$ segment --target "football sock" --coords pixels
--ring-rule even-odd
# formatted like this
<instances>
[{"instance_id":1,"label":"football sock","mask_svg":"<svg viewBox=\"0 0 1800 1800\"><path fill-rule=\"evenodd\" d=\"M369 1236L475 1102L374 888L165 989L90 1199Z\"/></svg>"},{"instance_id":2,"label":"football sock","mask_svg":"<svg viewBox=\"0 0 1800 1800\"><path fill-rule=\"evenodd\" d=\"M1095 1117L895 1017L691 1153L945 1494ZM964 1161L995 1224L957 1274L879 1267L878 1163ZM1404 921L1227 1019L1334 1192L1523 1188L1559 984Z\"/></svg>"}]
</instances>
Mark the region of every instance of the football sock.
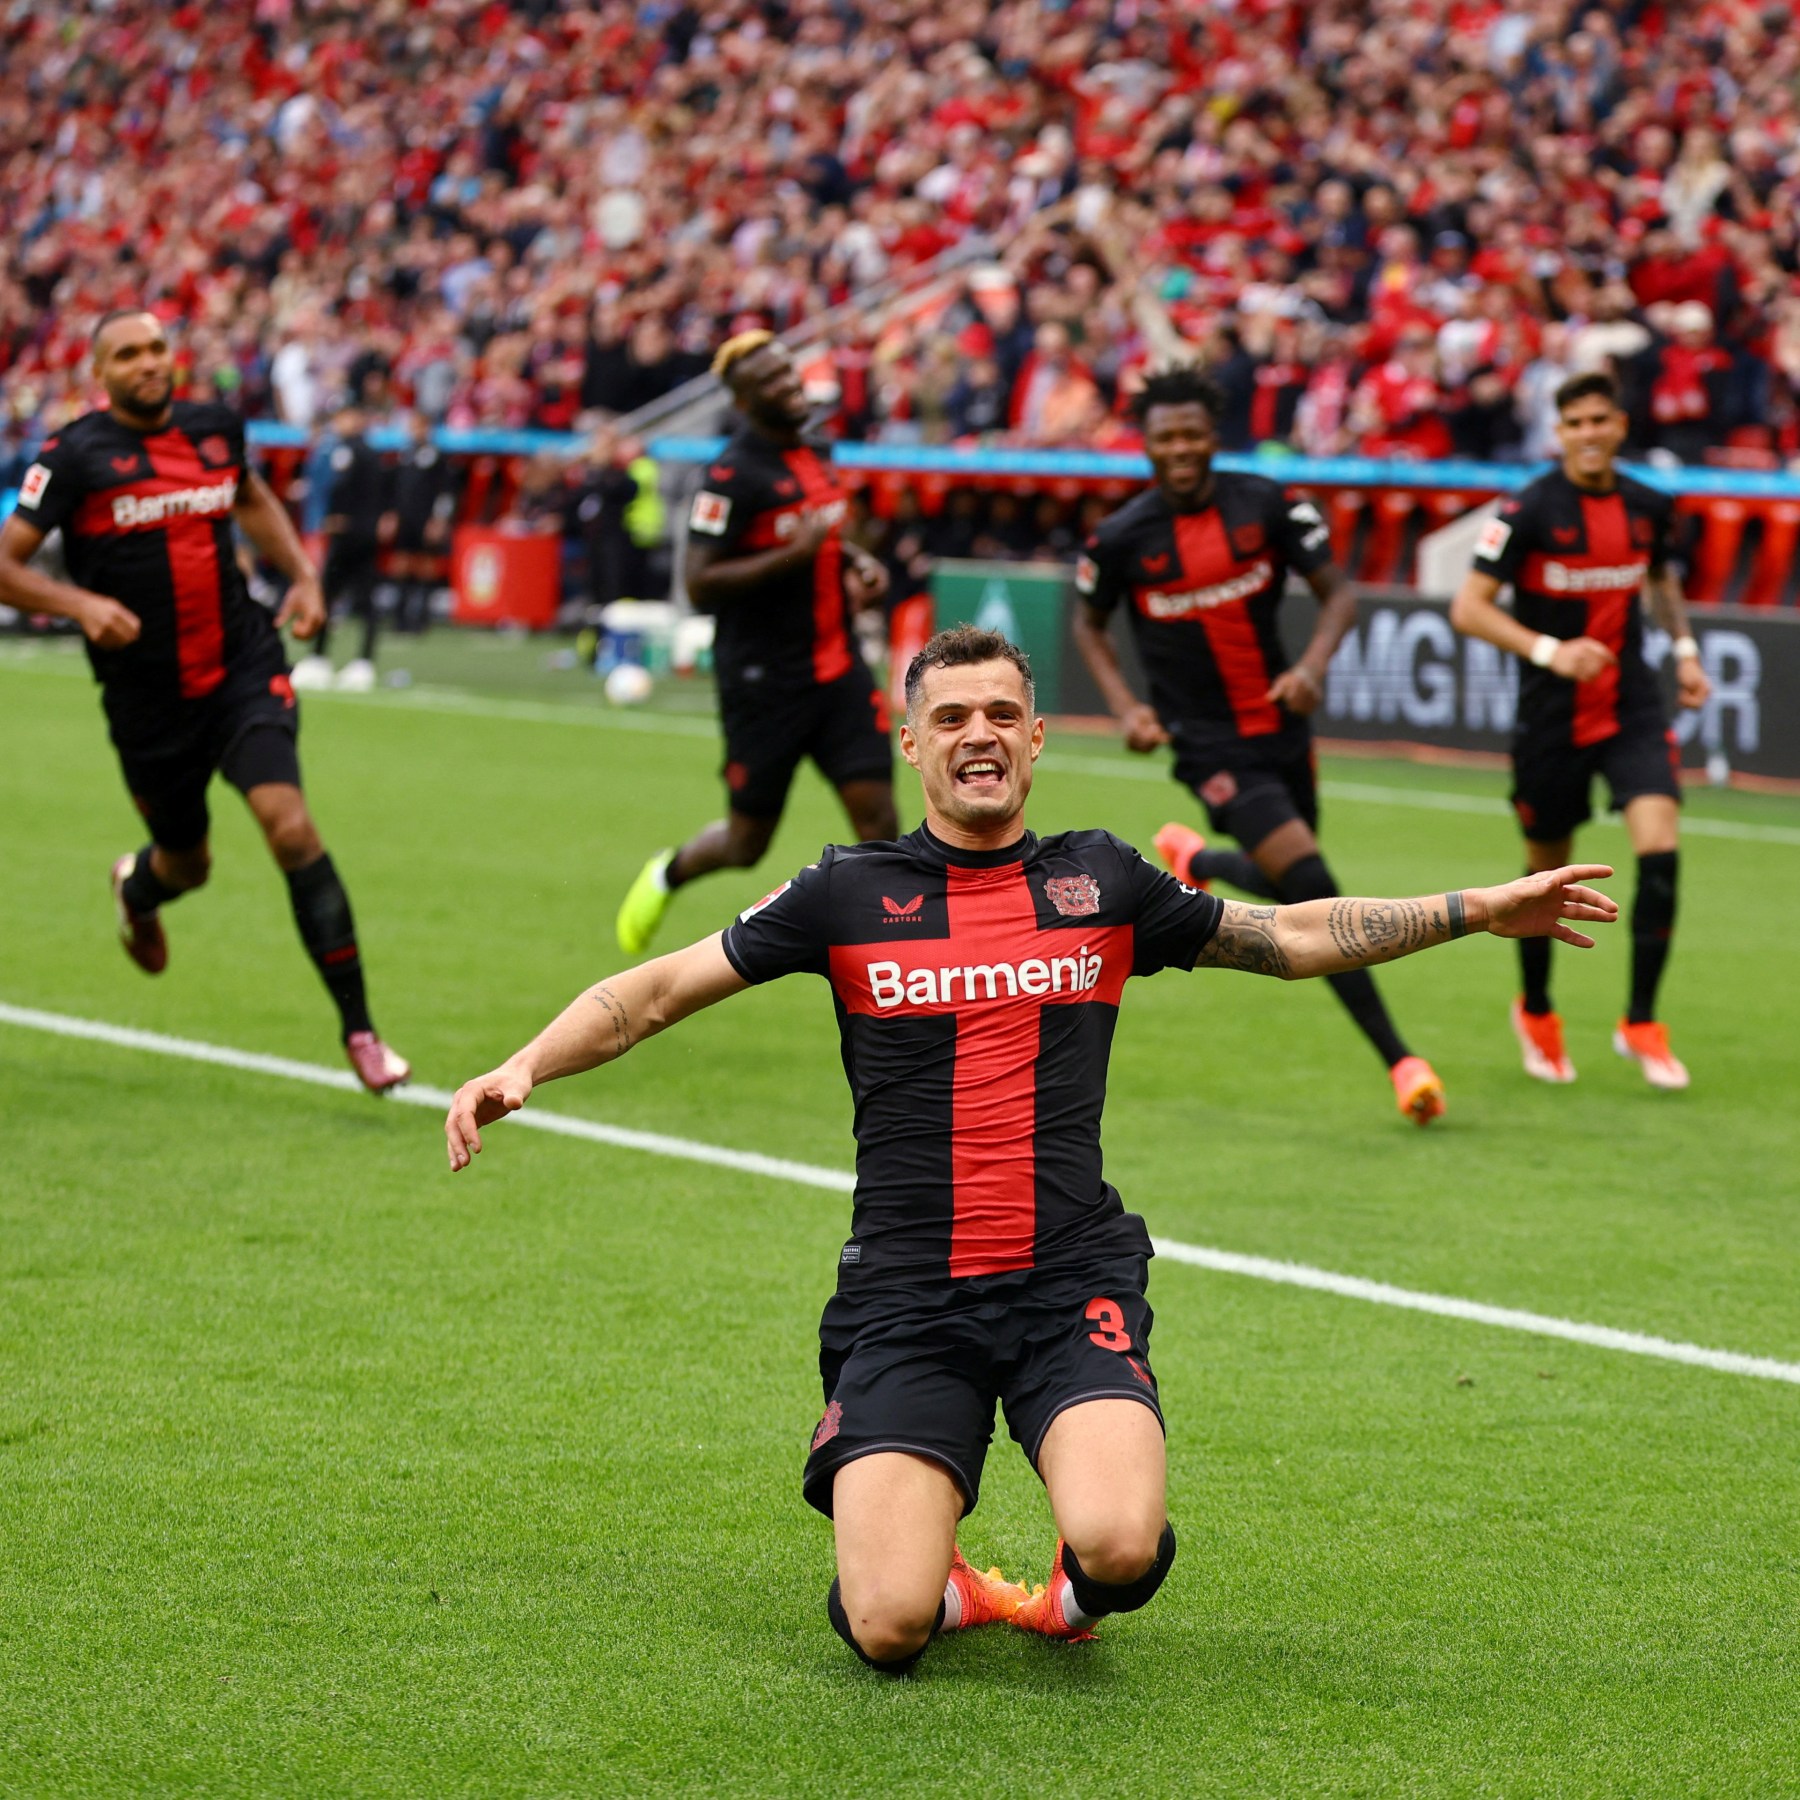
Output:
<instances>
[{"instance_id":1,"label":"football sock","mask_svg":"<svg viewBox=\"0 0 1800 1800\"><path fill-rule=\"evenodd\" d=\"M1329 984L1352 1018L1390 1069L1408 1054L1367 970L1355 970L1328 977ZM1276 884L1280 901L1287 904L1335 897L1339 891L1323 858L1316 853L1300 859L1285 871Z\"/></svg>"},{"instance_id":2,"label":"football sock","mask_svg":"<svg viewBox=\"0 0 1800 1800\"><path fill-rule=\"evenodd\" d=\"M1082 1630L1107 1614L1134 1611L1146 1605L1163 1583L1174 1561L1177 1546L1172 1524L1165 1522L1154 1562L1143 1575L1128 1583L1112 1584L1096 1581L1082 1570L1073 1549L1064 1543L1063 1564L1067 1590L1060 1598L1064 1618L1071 1627Z\"/></svg>"},{"instance_id":3,"label":"football sock","mask_svg":"<svg viewBox=\"0 0 1800 1800\"><path fill-rule=\"evenodd\" d=\"M1650 853L1639 858L1637 887L1631 923L1633 946L1629 1022L1636 1024L1654 1020L1656 994L1670 947L1677 902L1678 851Z\"/></svg>"},{"instance_id":4,"label":"football sock","mask_svg":"<svg viewBox=\"0 0 1800 1800\"><path fill-rule=\"evenodd\" d=\"M902 1658L884 1661L870 1657L857 1641L841 1599L840 1582L835 1577L828 1591L827 1610L833 1629L860 1660L869 1667L885 1674L900 1676L910 1673L922 1656L924 1647ZM945 1616L945 1605L940 1601L940 1607L932 1628L933 1636L943 1627Z\"/></svg>"},{"instance_id":5,"label":"football sock","mask_svg":"<svg viewBox=\"0 0 1800 1800\"><path fill-rule=\"evenodd\" d=\"M187 890L170 887L156 876L152 867L152 845L145 845L137 854L134 866L121 885L126 903L134 913L144 914L154 912L162 905L177 898Z\"/></svg>"},{"instance_id":6,"label":"football sock","mask_svg":"<svg viewBox=\"0 0 1800 1800\"><path fill-rule=\"evenodd\" d=\"M962 1622L962 1597L953 1580L947 1580L944 1597L941 1605L937 1632L942 1633L959 1629Z\"/></svg>"},{"instance_id":7,"label":"football sock","mask_svg":"<svg viewBox=\"0 0 1800 1800\"><path fill-rule=\"evenodd\" d=\"M1265 900L1277 900L1281 897L1276 886L1247 854L1240 851L1223 851L1204 849L1195 853L1188 861L1187 883L1222 881L1239 890Z\"/></svg>"},{"instance_id":8,"label":"football sock","mask_svg":"<svg viewBox=\"0 0 1800 1800\"><path fill-rule=\"evenodd\" d=\"M300 935L340 1013L343 1035L373 1029L365 998L364 983L349 900L328 853L302 868L287 873L292 905Z\"/></svg>"},{"instance_id":9,"label":"football sock","mask_svg":"<svg viewBox=\"0 0 1800 1800\"><path fill-rule=\"evenodd\" d=\"M1523 1009L1527 1014L1544 1015L1553 1012L1549 989L1552 938L1545 937L1519 939L1519 952L1522 975Z\"/></svg>"}]
</instances>

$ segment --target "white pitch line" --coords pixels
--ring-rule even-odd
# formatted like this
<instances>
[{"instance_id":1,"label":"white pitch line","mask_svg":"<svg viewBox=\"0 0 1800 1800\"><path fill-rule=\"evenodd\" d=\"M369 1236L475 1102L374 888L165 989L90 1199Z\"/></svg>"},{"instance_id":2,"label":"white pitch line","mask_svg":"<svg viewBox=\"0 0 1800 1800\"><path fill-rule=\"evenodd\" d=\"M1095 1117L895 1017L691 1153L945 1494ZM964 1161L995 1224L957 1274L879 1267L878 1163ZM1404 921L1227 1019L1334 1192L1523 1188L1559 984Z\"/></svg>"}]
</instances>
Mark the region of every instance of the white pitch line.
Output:
<instances>
[{"instance_id":1,"label":"white pitch line","mask_svg":"<svg viewBox=\"0 0 1800 1800\"><path fill-rule=\"evenodd\" d=\"M1154 1247L1163 1258L1210 1270L1377 1304L1733 1374L1800 1385L1800 1365L1454 1297L1420 1292L1308 1266L1157 1238ZM0 1002L0 1024L360 1093L359 1084L349 1071ZM666 1157L715 1166L835 1193L852 1193L856 1179L849 1172L531 1108L511 1116L509 1124ZM394 1102L445 1111L452 1097L448 1090L412 1083L389 1096Z\"/></svg>"}]
</instances>

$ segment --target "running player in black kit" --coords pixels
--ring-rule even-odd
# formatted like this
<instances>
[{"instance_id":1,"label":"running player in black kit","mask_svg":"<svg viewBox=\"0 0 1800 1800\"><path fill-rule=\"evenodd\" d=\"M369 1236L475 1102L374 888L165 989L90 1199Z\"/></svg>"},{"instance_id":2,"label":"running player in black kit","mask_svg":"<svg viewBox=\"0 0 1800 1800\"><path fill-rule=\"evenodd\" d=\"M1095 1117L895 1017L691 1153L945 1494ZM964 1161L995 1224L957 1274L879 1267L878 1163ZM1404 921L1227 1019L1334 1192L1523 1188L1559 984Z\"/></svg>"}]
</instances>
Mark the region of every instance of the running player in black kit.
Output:
<instances>
[{"instance_id":1,"label":"running player in black kit","mask_svg":"<svg viewBox=\"0 0 1800 1800\"><path fill-rule=\"evenodd\" d=\"M1475 558L1451 606L1452 624L1523 659L1514 745L1514 806L1526 840L1528 869L1558 866L1569 854L1575 829L1591 817L1590 793L1595 775L1605 774L1614 808L1622 811L1638 864L1629 1001L1612 1037L1616 1052L1637 1061L1647 1081L1657 1089L1684 1089L1690 1080L1656 1015L1656 995L1668 953L1676 914L1679 800L1675 745L1655 676L1645 659L1640 591L1671 638L1679 705L1699 708L1710 692L1675 574L1667 565L1670 497L1621 475L1614 465L1629 426L1615 381L1602 371L1565 380L1555 395L1562 463L1504 502L1477 542ZM1512 1020L1528 1075L1557 1084L1576 1079L1549 991L1550 946L1547 941L1521 944L1523 994L1513 1005ZM1497 594L1509 583L1515 596L1510 616L1497 605Z\"/></svg>"},{"instance_id":2,"label":"running player in black kit","mask_svg":"<svg viewBox=\"0 0 1800 1800\"><path fill-rule=\"evenodd\" d=\"M408 1079L409 1066L377 1036L369 1015L349 900L305 803L297 758L297 707L277 626L292 621L297 637L312 637L325 618L320 588L285 509L246 464L242 421L224 406L174 401L171 348L155 315L132 309L104 317L93 335L94 370L111 404L74 422L46 444L22 482L18 509L0 529L0 602L76 620L82 629L128 789L149 827L151 843L113 865L112 884L125 950L147 972L160 973L168 959L160 908L206 881L209 871L207 787L216 770L243 793L288 884L301 937L339 1011L347 1055L362 1084L378 1093ZM249 597L235 559L232 523L291 585L275 620ZM26 566L45 537L61 529L70 581L57 581Z\"/></svg>"},{"instance_id":3,"label":"running player in black kit","mask_svg":"<svg viewBox=\"0 0 1800 1800\"><path fill-rule=\"evenodd\" d=\"M833 1626L860 1658L887 1673L909 1670L934 1632L1002 1619L1057 1639L1083 1638L1100 1616L1145 1605L1167 1574L1176 1549L1165 1506L1165 1452L1145 1293L1150 1238L1102 1175L1100 1131L1110 1045L1126 980L1170 967L1231 968L1294 979L1391 959L1470 932L1546 932L1589 946L1564 920L1609 920L1617 911L1604 895L1571 883L1609 870L1570 868L1494 888L1405 900L1329 899L1292 907L1239 905L1179 884L1104 830L1035 838L1022 815L1044 736L1023 654L998 635L963 626L937 635L910 665L901 749L922 777L926 823L900 841L833 849L714 936L597 985L506 1063L458 1089L445 1122L450 1167L461 1170L481 1147L480 1129L524 1104L537 1084L604 1064L700 1009L784 973L813 973L830 983L855 1105L857 1177L852 1228L820 1330L825 1410L812 1436L804 1493L835 1525L838 1574L827 1599ZM955 1546L959 1519L974 1508L997 1403L1047 1488L1059 1535L1049 1585L1035 1595L968 1566Z\"/></svg>"},{"instance_id":4,"label":"running player in black kit","mask_svg":"<svg viewBox=\"0 0 1800 1800\"><path fill-rule=\"evenodd\" d=\"M897 833L887 703L858 652L852 616L885 594L888 576L880 562L842 536L847 497L824 460L801 436L809 409L787 348L762 330L729 339L713 362L745 419L691 503L685 579L694 603L717 616L714 656L726 753L727 816L676 849L659 852L637 876L617 915L618 942L630 956L646 950L677 887L713 870L754 866L771 843L799 762L809 756L836 788L859 840L891 838Z\"/></svg>"},{"instance_id":5,"label":"running player in black kit","mask_svg":"<svg viewBox=\"0 0 1800 1800\"><path fill-rule=\"evenodd\" d=\"M1339 892L1316 839L1318 806L1309 716L1324 694L1325 669L1356 612L1347 581L1330 561L1328 528L1311 502L1289 503L1276 481L1212 470L1222 399L1212 381L1194 369L1180 368L1152 375L1138 403L1155 484L1106 520L1087 544L1077 575L1076 643L1134 752L1174 745L1174 777L1197 794L1215 830L1237 838L1244 852L1211 852L1193 829L1173 821L1155 835L1158 851L1177 878L1202 886L1218 878L1262 898L1291 902L1329 898ZM1334 976L1332 988L1389 1069L1400 1112L1422 1126L1445 1111L1443 1085L1427 1061L1408 1051L1366 971ZM1322 604L1307 650L1289 667L1276 625L1289 569L1302 573ZM1148 704L1132 693L1107 632L1112 615L1123 602L1152 694Z\"/></svg>"}]
</instances>

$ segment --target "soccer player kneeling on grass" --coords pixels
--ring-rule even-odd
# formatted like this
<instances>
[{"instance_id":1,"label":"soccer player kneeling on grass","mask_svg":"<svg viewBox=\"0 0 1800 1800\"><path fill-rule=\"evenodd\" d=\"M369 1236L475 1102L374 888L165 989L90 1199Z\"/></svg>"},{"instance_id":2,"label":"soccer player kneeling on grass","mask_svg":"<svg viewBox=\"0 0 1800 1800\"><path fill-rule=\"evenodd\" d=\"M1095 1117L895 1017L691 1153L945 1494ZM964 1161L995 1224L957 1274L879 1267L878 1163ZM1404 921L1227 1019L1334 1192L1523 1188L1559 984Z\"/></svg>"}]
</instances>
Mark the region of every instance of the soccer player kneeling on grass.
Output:
<instances>
[{"instance_id":1,"label":"soccer player kneeling on grass","mask_svg":"<svg viewBox=\"0 0 1800 1800\"><path fill-rule=\"evenodd\" d=\"M1148 1232L1102 1177L1100 1131L1109 1049L1126 980L1167 968L1230 968L1290 978L1366 967L1477 931L1592 944L1565 921L1612 920L1613 902L1579 882L1607 868L1561 868L1501 886L1398 901L1334 898L1289 906L1233 904L1179 883L1104 830L1033 836L1023 814L1043 736L1025 656L999 635L964 626L936 636L910 665L902 751L921 775L926 823L903 839L834 849L709 939L616 976L580 997L521 1052L457 1090L445 1124L450 1166L461 1170L482 1146L481 1129L524 1104L539 1083L601 1065L702 1008L782 974L810 972L831 983L854 1100L858 1172L851 1233L821 1325L824 1412L811 1439L803 1491L835 1523L837 1574L827 1597L830 1622L860 1659L889 1674L909 1671L936 1632L1000 1621L1058 1640L1082 1640L1102 1616L1143 1607L1168 1575L1177 1541L1167 1516L1163 1422L1149 1348ZM967 1564L957 1547L958 1522L974 1508L997 1405L1047 1489L1058 1533L1048 1584L1033 1593Z\"/></svg>"}]
</instances>

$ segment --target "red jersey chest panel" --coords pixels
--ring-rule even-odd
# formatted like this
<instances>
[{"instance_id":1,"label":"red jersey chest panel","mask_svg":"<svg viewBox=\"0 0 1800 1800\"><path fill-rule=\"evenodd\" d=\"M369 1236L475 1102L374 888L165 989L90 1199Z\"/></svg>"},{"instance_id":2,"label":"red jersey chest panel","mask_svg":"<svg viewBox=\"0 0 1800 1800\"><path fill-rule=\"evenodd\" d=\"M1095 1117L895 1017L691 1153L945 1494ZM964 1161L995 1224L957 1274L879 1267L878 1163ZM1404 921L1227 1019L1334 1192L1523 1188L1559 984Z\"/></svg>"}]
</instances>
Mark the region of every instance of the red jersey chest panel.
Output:
<instances>
[{"instance_id":1,"label":"red jersey chest panel","mask_svg":"<svg viewBox=\"0 0 1800 1800\"><path fill-rule=\"evenodd\" d=\"M762 502L746 525L741 542L743 553L752 554L778 548L794 539L808 515L823 515L831 527L810 568L813 680L824 684L850 671L852 655L843 584L844 552L841 527L849 509L849 497L825 462L807 445L786 449L771 448L756 459Z\"/></svg>"},{"instance_id":2,"label":"red jersey chest panel","mask_svg":"<svg viewBox=\"0 0 1800 1800\"><path fill-rule=\"evenodd\" d=\"M839 1004L849 1014L876 1019L948 1018L955 1021L950 1079L951 1277L1032 1268L1038 1233L1040 1106L1045 1074L1045 1010L1099 1004L1116 1009L1133 966L1133 927L1101 922L1102 885L1091 871L1013 863L996 868L947 867L921 894L881 895L879 926L868 942L831 946L828 972Z\"/></svg>"},{"instance_id":3,"label":"red jersey chest panel","mask_svg":"<svg viewBox=\"0 0 1800 1800\"><path fill-rule=\"evenodd\" d=\"M1625 494L1581 494L1571 486L1559 503L1547 506L1534 524L1517 582L1521 621L1565 638L1586 636L1606 645L1618 660L1594 678L1574 685L1571 741L1577 748L1601 741L1618 731L1621 682L1631 661L1640 659L1638 597L1650 566L1653 521L1629 508Z\"/></svg>"},{"instance_id":4,"label":"red jersey chest panel","mask_svg":"<svg viewBox=\"0 0 1800 1800\"><path fill-rule=\"evenodd\" d=\"M1283 568L1264 522L1254 517L1233 517L1217 506L1196 513L1172 515L1169 551L1135 550L1133 605L1146 622L1192 628L1201 635L1240 736L1264 735L1282 729L1280 708L1265 697L1277 670L1252 609L1253 603L1278 600ZM1142 579L1162 575L1158 565L1165 557L1172 566L1161 579Z\"/></svg>"},{"instance_id":5,"label":"red jersey chest panel","mask_svg":"<svg viewBox=\"0 0 1800 1800\"><path fill-rule=\"evenodd\" d=\"M69 531L107 555L109 547L135 561L140 578L149 568L139 557L160 562L163 582L119 581L115 585L130 589L115 596L141 614L155 592L164 592L173 612L173 633L179 691L183 698L199 698L213 691L225 678L227 585L236 578L229 568L229 523L246 471L228 437L218 432L191 434L175 424L144 437L119 429L84 447L81 475L85 491L70 521ZM135 551L128 549L127 540L141 540Z\"/></svg>"}]
</instances>

